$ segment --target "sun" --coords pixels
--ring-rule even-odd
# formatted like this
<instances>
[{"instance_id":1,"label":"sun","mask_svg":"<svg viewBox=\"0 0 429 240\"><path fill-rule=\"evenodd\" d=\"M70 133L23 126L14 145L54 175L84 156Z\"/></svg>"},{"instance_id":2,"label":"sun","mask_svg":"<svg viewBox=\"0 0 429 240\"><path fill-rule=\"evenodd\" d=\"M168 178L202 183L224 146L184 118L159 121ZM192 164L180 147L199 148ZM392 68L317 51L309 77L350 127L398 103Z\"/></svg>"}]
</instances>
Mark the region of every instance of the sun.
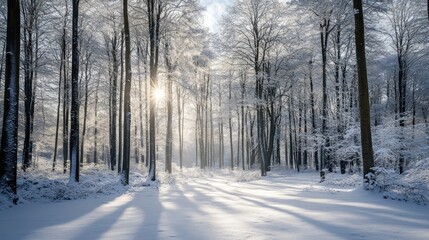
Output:
<instances>
[{"instance_id":1,"label":"sun","mask_svg":"<svg viewBox=\"0 0 429 240\"><path fill-rule=\"evenodd\" d=\"M157 88L157 90L156 88L153 94L153 97L158 101L162 100L164 97L164 91L161 89Z\"/></svg>"}]
</instances>

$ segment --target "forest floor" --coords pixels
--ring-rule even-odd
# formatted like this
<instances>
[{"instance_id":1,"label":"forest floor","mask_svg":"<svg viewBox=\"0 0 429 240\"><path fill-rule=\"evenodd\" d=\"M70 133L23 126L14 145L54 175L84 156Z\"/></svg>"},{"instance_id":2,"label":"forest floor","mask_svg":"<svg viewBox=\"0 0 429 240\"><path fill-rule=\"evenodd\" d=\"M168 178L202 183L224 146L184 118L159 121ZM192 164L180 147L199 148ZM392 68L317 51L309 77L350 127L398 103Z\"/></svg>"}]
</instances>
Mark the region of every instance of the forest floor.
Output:
<instances>
[{"instance_id":1,"label":"forest floor","mask_svg":"<svg viewBox=\"0 0 429 240\"><path fill-rule=\"evenodd\" d=\"M268 177L244 182L237 182L227 174L213 174L209 173L173 181L169 184L162 184L158 187L134 187L134 191L68 201L27 203L5 209L0 209L0 227L1 239L41 239L45 240L68 239L220 239L373 239L428 239L429 219L429 206L415 203L386 199L376 192L364 191L360 184L332 184L328 182L320 185L317 172L308 173L272 172Z\"/></svg>"}]
</instances>

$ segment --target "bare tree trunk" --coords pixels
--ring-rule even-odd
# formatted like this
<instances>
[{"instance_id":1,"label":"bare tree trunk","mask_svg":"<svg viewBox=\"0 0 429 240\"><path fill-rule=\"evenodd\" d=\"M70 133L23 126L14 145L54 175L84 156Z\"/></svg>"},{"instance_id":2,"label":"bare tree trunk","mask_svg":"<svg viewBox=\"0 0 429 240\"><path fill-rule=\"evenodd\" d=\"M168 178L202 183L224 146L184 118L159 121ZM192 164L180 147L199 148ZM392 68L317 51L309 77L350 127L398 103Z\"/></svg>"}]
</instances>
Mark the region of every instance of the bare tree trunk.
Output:
<instances>
[{"instance_id":1,"label":"bare tree trunk","mask_svg":"<svg viewBox=\"0 0 429 240\"><path fill-rule=\"evenodd\" d=\"M286 165L289 169L290 168L289 163L288 142L288 138L287 123L285 118L284 123L284 149L285 163L285 167Z\"/></svg>"},{"instance_id":2,"label":"bare tree trunk","mask_svg":"<svg viewBox=\"0 0 429 240\"><path fill-rule=\"evenodd\" d=\"M209 95L210 101L210 154L209 165L212 169L213 166L214 152L214 133L213 114L213 98L212 89L212 85L210 82L210 97Z\"/></svg>"},{"instance_id":3,"label":"bare tree trunk","mask_svg":"<svg viewBox=\"0 0 429 240\"><path fill-rule=\"evenodd\" d=\"M304 145L303 156L303 168L306 169L308 168L308 139L308 133L307 116L308 109L307 104L307 102L305 102L304 107L303 114L305 115L303 116L304 122L304 137L303 135L304 140L303 147Z\"/></svg>"},{"instance_id":4,"label":"bare tree trunk","mask_svg":"<svg viewBox=\"0 0 429 240\"><path fill-rule=\"evenodd\" d=\"M123 110L123 96L124 74L124 61L123 57L124 43L124 33L125 32L121 31L121 37L120 58L120 80L119 85L120 83L119 92L119 102L118 123L118 154L118 173L120 174L122 170L121 166L123 162L123 123L124 119Z\"/></svg>"},{"instance_id":5,"label":"bare tree trunk","mask_svg":"<svg viewBox=\"0 0 429 240\"><path fill-rule=\"evenodd\" d=\"M364 20L362 6L362 0L353 0L353 7L355 10L355 31L356 51L356 55L358 70L359 103L360 111L361 140L362 145L362 149L363 171L364 182L371 184L370 177L366 175L373 172L372 168L374 165L372 143L370 120L370 111L368 91L368 87L366 63L365 48L364 25Z\"/></svg>"},{"instance_id":6,"label":"bare tree trunk","mask_svg":"<svg viewBox=\"0 0 429 240\"><path fill-rule=\"evenodd\" d=\"M241 115L241 146L242 154L241 152L242 162L242 170L245 170L245 138L244 134L245 124L244 110L244 106L245 82L242 87L242 94Z\"/></svg>"},{"instance_id":7,"label":"bare tree trunk","mask_svg":"<svg viewBox=\"0 0 429 240\"><path fill-rule=\"evenodd\" d=\"M340 87L340 74L341 54L341 24L337 22L336 29L337 29L336 34L336 43L335 41L336 48L336 52L335 73L335 86L336 106L336 111L337 129L337 133L340 137L342 133L341 118L341 108Z\"/></svg>"},{"instance_id":8,"label":"bare tree trunk","mask_svg":"<svg viewBox=\"0 0 429 240\"><path fill-rule=\"evenodd\" d=\"M203 80L204 78L204 110L203 108L204 114L204 138L201 139L204 141L204 168L206 168L208 163L209 154L209 150L208 128L208 107L209 87L209 76L205 74L204 74ZM207 81L206 79L207 76Z\"/></svg>"},{"instance_id":9,"label":"bare tree trunk","mask_svg":"<svg viewBox=\"0 0 429 240\"><path fill-rule=\"evenodd\" d=\"M35 71L34 72L33 85L33 89L32 93L33 93L31 105L30 110L31 113L30 116L31 121L30 126L31 124L30 131L30 149L29 153L30 159L32 159L34 147L34 140L33 136L34 128L34 118L36 98L36 93L38 76L39 58L40 57L39 52L39 36L40 38L39 30L39 26L38 19L36 19L35 24L37 26L35 30L36 30L35 43L35 52L34 67ZM43 133L45 133L45 119L43 103L43 98L42 96L41 98L42 107L43 125ZM42 93L41 91L41 97Z\"/></svg>"},{"instance_id":10,"label":"bare tree trunk","mask_svg":"<svg viewBox=\"0 0 429 240\"><path fill-rule=\"evenodd\" d=\"M218 97L218 105L220 117L218 128L219 127L219 168L220 169L224 167L224 133L223 128L222 103L222 96L221 91L219 88Z\"/></svg>"},{"instance_id":11,"label":"bare tree trunk","mask_svg":"<svg viewBox=\"0 0 429 240\"><path fill-rule=\"evenodd\" d=\"M134 126L134 133L135 137L134 144L134 148L135 152L134 153L135 163L138 164L139 164L139 154L138 149L139 149L138 132L138 128L137 124L135 125ZM137 122L136 119L135 121Z\"/></svg>"},{"instance_id":12,"label":"bare tree trunk","mask_svg":"<svg viewBox=\"0 0 429 240\"><path fill-rule=\"evenodd\" d=\"M238 170L240 167L240 163L241 157L240 152L241 152L240 148L241 144L241 117L239 109L237 112L237 144L236 142L237 148L237 152L236 165Z\"/></svg>"},{"instance_id":13,"label":"bare tree trunk","mask_svg":"<svg viewBox=\"0 0 429 240\"><path fill-rule=\"evenodd\" d=\"M125 46L125 76L124 109L124 145L123 149L124 153L123 158L123 174L122 179L124 186L129 184L130 156L131 132L131 95L130 97L131 89L131 52L130 35L130 31L128 17L128 0L123 0L123 10L124 24Z\"/></svg>"},{"instance_id":14,"label":"bare tree trunk","mask_svg":"<svg viewBox=\"0 0 429 240\"><path fill-rule=\"evenodd\" d=\"M299 169L298 167L299 171L302 166L302 151L303 147L302 134L302 120L303 116L302 111L302 104L300 101L298 104L298 119L299 117L298 124L298 142L297 146L298 150L298 163Z\"/></svg>"},{"instance_id":15,"label":"bare tree trunk","mask_svg":"<svg viewBox=\"0 0 429 240\"><path fill-rule=\"evenodd\" d=\"M199 111L198 98L197 100L196 112L195 125L195 137L194 135L195 141L195 167L199 166L198 165L199 153L198 149L199 151Z\"/></svg>"},{"instance_id":16,"label":"bare tree trunk","mask_svg":"<svg viewBox=\"0 0 429 240\"><path fill-rule=\"evenodd\" d=\"M295 154L294 159L295 167L298 172L300 172L300 159L301 155L300 148L300 143L298 140L298 132L299 130L296 125L296 114L293 114L292 117L294 133L293 135L294 139L294 144L295 142L294 148L294 152ZM294 106L293 98L291 98L291 106L293 110ZM298 111L298 118L299 116L299 109Z\"/></svg>"},{"instance_id":17,"label":"bare tree trunk","mask_svg":"<svg viewBox=\"0 0 429 240\"><path fill-rule=\"evenodd\" d=\"M179 146L179 155L180 169L182 169L183 165L183 132L184 112L184 100L181 94L181 90L179 85L176 86L177 99L178 119L178 126Z\"/></svg>"},{"instance_id":18,"label":"bare tree trunk","mask_svg":"<svg viewBox=\"0 0 429 240\"><path fill-rule=\"evenodd\" d=\"M34 75L36 70L35 61L36 58L34 42L39 40L33 38L34 32L38 28L37 23L37 19L39 16L38 10L39 6L35 1L23 1L22 4L23 10L24 38L24 60L23 64L25 81L24 86L24 90L25 96L24 100L25 116L25 131L23 151L22 157L23 161L22 168L25 172L28 167L30 167L32 159L31 149L33 121L34 111L33 104L35 100L34 97Z\"/></svg>"},{"instance_id":19,"label":"bare tree trunk","mask_svg":"<svg viewBox=\"0 0 429 240\"><path fill-rule=\"evenodd\" d=\"M158 86L158 71L159 49L159 44L160 34L159 36L160 24L159 26L162 10L161 3L157 0L149 0L147 5L148 9L148 18L150 41L150 63L149 61L150 69L150 96L155 92ZM149 133L149 145L150 143L149 152L149 159L150 163L149 170L149 178L152 182L156 180L156 113L156 108L157 110L155 99L150 97L150 106Z\"/></svg>"},{"instance_id":20,"label":"bare tree trunk","mask_svg":"<svg viewBox=\"0 0 429 240\"><path fill-rule=\"evenodd\" d=\"M57 156L58 141L59 129L60 114L61 98L61 92L62 84L63 72L65 56L63 56L64 51L63 50L60 59L59 81L58 90L58 95L57 114L56 127L55 136L54 151L53 162L52 171L55 171ZM64 49L65 46L63 46L64 42L65 26L63 26L63 36L62 38L63 40L61 44L61 48Z\"/></svg>"},{"instance_id":21,"label":"bare tree trunk","mask_svg":"<svg viewBox=\"0 0 429 240\"><path fill-rule=\"evenodd\" d=\"M232 104L231 102L232 96L231 94L232 90L232 76L229 76L229 93L228 97L229 101L229 115L228 119L229 123L229 129L230 147L230 164L231 170L234 170L234 157L233 146L232 129L232 124L231 109L230 105Z\"/></svg>"},{"instance_id":22,"label":"bare tree trunk","mask_svg":"<svg viewBox=\"0 0 429 240\"><path fill-rule=\"evenodd\" d=\"M311 114L312 134L315 135L316 135L316 125L315 106L314 91L312 73L313 63L311 59L309 62L309 70L310 90L310 96ZM314 164L317 172L318 170L319 172L319 167L318 150L317 152L318 147L317 140L316 143L315 141L316 145L314 148L315 149L313 154L314 160Z\"/></svg>"},{"instance_id":23,"label":"bare tree trunk","mask_svg":"<svg viewBox=\"0 0 429 240\"><path fill-rule=\"evenodd\" d=\"M254 139L254 131L255 121L255 117L250 114L250 127L249 131L250 137L250 150L251 154L250 159L250 165L249 163L250 168L254 168L253 167L256 161L256 156L257 154L255 142L256 142Z\"/></svg>"},{"instance_id":24,"label":"bare tree trunk","mask_svg":"<svg viewBox=\"0 0 429 240\"><path fill-rule=\"evenodd\" d=\"M0 70L0 79L3 79L4 64L5 62L5 56L6 42L4 42L1 54ZM0 82L0 87L2 87L1 80Z\"/></svg>"},{"instance_id":25,"label":"bare tree trunk","mask_svg":"<svg viewBox=\"0 0 429 240\"><path fill-rule=\"evenodd\" d=\"M62 55L64 58L60 61L63 61L63 72L64 88L63 95L64 93L63 100L63 173L65 174L67 170L67 165L69 153L69 115L70 107L69 103L70 99L69 92L69 88L70 82L69 84L68 68L69 66L67 49L66 42L66 31L68 15L68 3L66 0L66 11L64 19L63 31L62 42Z\"/></svg>"},{"instance_id":26,"label":"bare tree trunk","mask_svg":"<svg viewBox=\"0 0 429 240\"><path fill-rule=\"evenodd\" d=\"M398 65L399 69L398 76L398 88L399 96L398 94L399 106L399 124L401 128L405 127L406 107L406 91L407 69L407 65L405 59L404 60L405 57L399 54L398 55ZM401 175L404 171L405 160L402 151L399 155L399 172ZM403 141L404 136L403 129L401 129L401 141ZM402 148L401 151L403 150Z\"/></svg>"},{"instance_id":27,"label":"bare tree trunk","mask_svg":"<svg viewBox=\"0 0 429 240\"><path fill-rule=\"evenodd\" d=\"M98 139L97 140L98 134L98 115L97 117L98 109L98 94L100 79L100 75L99 75L97 80L95 92L95 96L94 113L94 160L93 160L95 165L96 164L98 163L98 153L97 149Z\"/></svg>"},{"instance_id":28,"label":"bare tree trunk","mask_svg":"<svg viewBox=\"0 0 429 240\"><path fill-rule=\"evenodd\" d=\"M144 133L143 124L143 96L142 83L140 65L140 61L143 60L145 70L144 75L145 73L145 81L147 81L147 71L146 73L147 65L147 42L145 42L144 50L142 45L139 49L138 47L138 66L139 86L139 98L140 128L140 156L142 164L144 161L144 156L143 152L144 144L144 138L143 131Z\"/></svg>"},{"instance_id":29,"label":"bare tree trunk","mask_svg":"<svg viewBox=\"0 0 429 240\"><path fill-rule=\"evenodd\" d=\"M292 119L293 115L292 114L292 110L291 99L289 99L288 102L288 109L289 127L289 165L292 170L294 167L294 162L295 162L294 158L293 143L292 126Z\"/></svg>"},{"instance_id":30,"label":"bare tree trunk","mask_svg":"<svg viewBox=\"0 0 429 240\"><path fill-rule=\"evenodd\" d=\"M324 25L321 25L321 29L324 31L321 31L321 38L322 60L322 89L323 93L322 98L322 136L326 139L327 118L328 114L327 105L327 72L326 68L327 62L327 51L328 33L330 33L326 30L330 27L329 26L330 21L325 19L324 20ZM322 148L322 156L320 169L323 171L327 164L327 160L325 148L323 146Z\"/></svg>"},{"instance_id":31,"label":"bare tree trunk","mask_svg":"<svg viewBox=\"0 0 429 240\"><path fill-rule=\"evenodd\" d=\"M117 164L117 92L118 78L120 63L118 57L119 38L118 34L116 30L113 31L113 36L106 36L106 44L108 52L109 59L111 62L111 70L109 71L110 79L110 92L109 96L110 102L109 101L110 107L109 109L110 113L110 119L109 130L110 128L109 142L111 169L114 172L116 164L118 167L118 173L122 172L121 171L121 164L118 160Z\"/></svg>"},{"instance_id":32,"label":"bare tree trunk","mask_svg":"<svg viewBox=\"0 0 429 240\"><path fill-rule=\"evenodd\" d=\"M165 43L165 60L168 72L167 77L167 84L166 88L167 94L166 98L167 110L167 125L166 134L165 157L165 171L171 174L172 172L172 158L173 136L172 120L173 108L173 103L172 105L173 98L172 93L173 83L173 79L174 69L170 54L170 43L168 38Z\"/></svg>"},{"instance_id":33,"label":"bare tree trunk","mask_svg":"<svg viewBox=\"0 0 429 240\"><path fill-rule=\"evenodd\" d=\"M5 90L4 97L3 120L2 134L0 152L0 184L5 191L12 196L15 205L18 201L16 185L17 177L17 161L18 127L19 83L20 38L20 8L19 1L8 0L7 28L6 49L7 54L6 54L5 77Z\"/></svg>"},{"instance_id":34,"label":"bare tree trunk","mask_svg":"<svg viewBox=\"0 0 429 240\"><path fill-rule=\"evenodd\" d=\"M71 114L70 137L70 181L79 182L79 168L80 166L78 162L79 152L79 59L78 44L79 40L78 31L78 12L79 0L73 0L73 5L72 38L72 78L71 91L72 95L71 102Z\"/></svg>"},{"instance_id":35,"label":"bare tree trunk","mask_svg":"<svg viewBox=\"0 0 429 240\"><path fill-rule=\"evenodd\" d=\"M85 75L85 93L84 112L83 123L82 136L80 151L81 151L80 156L80 163L82 167L83 165L84 149L84 145L87 127L87 119L88 99L88 94L89 96L88 90L88 86L90 79L90 66L91 51L90 53L88 48L86 52Z\"/></svg>"},{"instance_id":36,"label":"bare tree trunk","mask_svg":"<svg viewBox=\"0 0 429 240\"><path fill-rule=\"evenodd\" d=\"M145 163L146 167L149 167L150 156L150 149L149 130L149 106L150 96L149 92L150 84L148 80L147 79L148 71L147 64L145 64L145 124L145 131L146 151L146 161Z\"/></svg>"}]
</instances>

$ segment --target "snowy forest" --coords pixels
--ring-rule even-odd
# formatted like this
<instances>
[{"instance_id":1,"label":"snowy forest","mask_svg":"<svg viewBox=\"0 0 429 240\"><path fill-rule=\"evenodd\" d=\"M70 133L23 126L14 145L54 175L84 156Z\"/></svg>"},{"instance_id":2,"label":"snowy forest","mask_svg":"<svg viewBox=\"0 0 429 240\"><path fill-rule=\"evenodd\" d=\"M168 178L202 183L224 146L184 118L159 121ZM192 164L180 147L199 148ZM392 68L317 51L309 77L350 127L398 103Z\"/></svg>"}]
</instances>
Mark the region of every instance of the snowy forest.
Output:
<instances>
[{"instance_id":1,"label":"snowy forest","mask_svg":"<svg viewBox=\"0 0 429 240\"><path fill-rule=\"evenodd\" d=\"M380 224L384 221L381 205L391 206L391 220L405 208L407 219L384 223L385 233L374 230L372 238L356 226L332 232L338 225L323 225L313 233L324 239L364 239L397 238L424 239L424 229L428 229L429 169L429 1L423 0L96 0L0 0L0 230L10 239L82 239L81 235L62 235L61 230L34 226L38 219L35 215L29 229L17 235L8 219L23 207L16 220L27 218L33 204L64 202L68 200L78 203L69 207L85 206L84 200L95 209L109 202L96 203L97 199L122 196L124 204L148 204L141 212L141 218L151 218L158 231L144 225L137 227L139 216L128 215L135 226L134 233L125 238L126 226L109 233L102 224L85 236L89 239L127 239L142 235L150 239L163 239L174 233L180 239L286 239L311 239L311 233L294 231L285 236L279 219L295 211L282 197L300 191L300 198L334 199L371 201L376 207L364 209L377 216L367 223ZM272 238L267 236L269 229L247 232L254 225L240 226L230 233L227 226L235 223L221 220L228 208L240 212L232 199L244 202L243 210L257 214L273 211ZM188 228L170 208L175 202L173 196L194 192L185 199L176 199L186 211L196 211ZM219 226L225 231L206 233L202 229L192 230L198 222ZM318 210L316 202L309 201L292 206ZM66 226L73 218L70 211L58 221ZM206 201L213 209L191 207L189 198L198 206ZM317 214L299 217L304 222L314 222ZM399 226L406 226L402 235L390 234ZM351 224L354 210L342 219ZM345 208L332 210L348 212L346 205L335 203ZM365 218L369 216L356 210L358 217ZM327 222L338 221L332 216L326 216ZM83 215L91 210L75 210ZM211 213L224 214L212 219ZM79 223L73 223L70 228L79 228ZM161 231L162 221L168 229ZM294 223L290 228L303 228ZM247 215L238 215L242 218L253 218Z\"/></svg>"}]
</instances>

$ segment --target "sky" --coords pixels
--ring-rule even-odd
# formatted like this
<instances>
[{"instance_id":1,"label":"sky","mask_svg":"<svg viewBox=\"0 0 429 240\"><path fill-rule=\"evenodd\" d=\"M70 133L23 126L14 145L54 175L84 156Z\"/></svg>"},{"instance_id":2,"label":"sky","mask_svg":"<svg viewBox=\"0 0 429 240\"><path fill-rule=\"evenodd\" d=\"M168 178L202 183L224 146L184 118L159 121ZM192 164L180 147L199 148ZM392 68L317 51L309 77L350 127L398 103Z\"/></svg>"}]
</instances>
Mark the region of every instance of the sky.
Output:
<instances>
[{"instance_id":1,"label":"sky","mask_svg":"<svg viewBox=\"0 0 429 240\"><path fill-rule=\"evenodd\" d=\"M201 0L201 4L205 7L206 7L206 10L203 15L204 17L204 26L208 28L209 28L212 33L215 33L219 31L219 19L220 21L222 15L225 11L225 8L227 4L233 2L230 0Z\"/></svg>"}]
</instances>

